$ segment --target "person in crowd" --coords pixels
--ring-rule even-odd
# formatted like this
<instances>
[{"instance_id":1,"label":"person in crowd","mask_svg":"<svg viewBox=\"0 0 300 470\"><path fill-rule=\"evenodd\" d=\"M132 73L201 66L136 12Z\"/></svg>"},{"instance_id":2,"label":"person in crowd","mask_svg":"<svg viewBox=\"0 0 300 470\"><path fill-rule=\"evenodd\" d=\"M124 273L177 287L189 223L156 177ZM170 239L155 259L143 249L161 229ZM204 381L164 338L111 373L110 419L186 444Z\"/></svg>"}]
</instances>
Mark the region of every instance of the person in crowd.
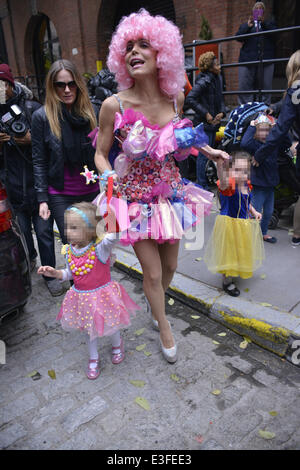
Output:
<instances>
[{"instance_id":1,"label":"person in crowd","mask_svg":"<svg viewBox=\"0 0 300 470\"><path fill-rule=\"evenodd\" d=\"M265 6L263 2L256 2L253 7L252 12L247 22L241 24L236 35L238 41L244 43L240 49L239 60L240 63L244 62L257 61L262 57L264 59L275 59L275 34L263 35L241 39L238 38L239 35L249 34L254 32L274 30L277 29L276 24L272 21L265 20ZM274 63L264 64L261 72L263 77L260 77L260 70L259 65L241 65L238 67L239 85L240 94L239 95L239 104L243 104L254 101L253 94L243 94L243 91L248 91L256 89L259 84L262 89L271 90L272 86L274 67ZM263 102L270 104L271 100L271 94L267 94L261 98Z\"/></svg>"},{"instance_id":2,"label":"person in crowd","mask_svg":"<svg viewBox=\"0 0 300 470\"><path fill-rule=\"evenodd\" d=\"M218 185L221 206L220 213L216 218L214 228L205 250L204 260L209 270L213 272L222 274L224 291L229 295L235 297L240 295L240 291L233 281L233 277L240 277L244 279L251 278L254 272L261 264L264 257L264 249L262 235L258 221L261 219L261 214L255 210L251 203L251 185L249 180L250 172L250 154L243 151L237 151L232 154L232 159L229 165L219 161L217 162L218 180Z\"/></svg>"},{"instance_id":3,"label":"person in crowd","mask_svg":"<svg viewBox=\"0 0 300 470\"><path fill-rule=\"evenodd\" d=\"M0 112L1 120L0 139L2 170L2 178L7 190L9 198L26 241L32 271L35 267L37 254L32 233L32 225L35 231L41 263L55 267L55 250L54 246L53 219L43 220L39 217L39 206L34 188L34 183L32 159L31 135L32 115L41 105L33 99L31 91L26 87L15 81L10 68L7 64L0 64L0 93L1 97ZM63 294L62 286L54 279L44 276L47 287L53 296ZM13 115L14 105L19 108L20 115Z\"/></svg>"},{"instance_id":4,"label":"person in crowd","mask_svg":"<svg viewBox=\"0 0 300 470\"><path fill-rule=\"evenodd\" d=\"M149 302L148 312L153 316L160 333L160 342L163 355L168 362L175 362L177 358L177 346L165 314L165 293L171 281L177 266L179 243L185 230L181 209L193 202L189 211L190 224L196 224L199 218L192 210L198 204L208 213L212 203L213 194L191 184L184 183L175 164L175 159L187 158L191 146L197 147L210 158L230 158L225 152L213 149L206 144L206 137L201 126L194 129L190 120L180 120L179 113L183 106L185 81L183 48L179 31L175 25L163 17L151 15L143 9L122 19L114 34L109 48L108 67L116 76L120 91L115 95L106 99L102 105L99 118L99 130L95 160L99 172L104 177L112 175L117 186L115 190L127 199L129 214L139 211L141 220L129 229L123 243L131 243L143 269L143 285L145 294ZM122 152L115 161L113 171L108 159L109 150L115 137L122 141Z\"/></svg>"},{"instance_id":5,"label":"person in crowd","mask_svg":"<svg viewBox=\"0 0 300 470\"><path fill-rule=\"evenodd\" d=\"M210 51L200 55L198 63L198 67L200 71L196 79L195 85L189 93L185 101L185 108L191 108L196 112L193 121L195 126L203 121L205 133L208 137L208 142L211 147L214 147L216 133L220 127L221 119L225 117L226 113L221 84L220 75L221 68L213 52ZM209 186L206 174L206 167L208 159L203 153L199 152L196 162L196 167L197 183L205 189L209 190Z\"/></svg>"},{"instance_id":6,"label":"person in crowd","mask_svg":"<svg viewBox=\"0 0 300 470\"><path fill-rule=\"evenodd\" d=\"M274 209L274 189L280 182L278 166L278 159L281 149L277 147L263 162L260 166L251 166L251 174L250 179L253 187L252 194L254 207L258 212L262 212L261 227L264 241L271 243L276 243L277 238L268 234L268 228ZM241 148L254 156L255 152L265 143L273 125L275 125L275 119L261 112L256 119L252 120L241 141ZM283 143L282 152L285 148L289 148L291 143L288 137Z\"/></svg>"},{"instance_id":7,"label":"person in crowd","mask_svg":"<svg viewBox=\"0 0 300 470\"><path fill-rule=\"evenodd\" d=\"M67 60L61 59L54 62L50 68L46 80L46 94L45 105L33 114L32 125L32 153L35 183L39 205L39 214L45 221L51 213L58 227L62 242L66 244L66 238L64 232L64 213L67 207L77 202L84 201L91 202L99 192L97 183L86 185L84 176L81 174L85 165L94 170L94 150L88 135L97 125L94 110L89 98L87 88L83 79L73 64Z\"/></svg>"},{"instance_id":8,"label":"person in crowd","mask_svg":"<svg viewBox=\"0 0 300 470\"><path fill-rule=\"evenodd\" d=\"M46 274L62 281L74 279L74 285L68 290L62 304L57 318L65 330L76 330L85 331L89 336L88 346L89 350L89 360L86 374L88 379L96 379L100 374L100 369L98 349L98 337L110 336L112 345L112 364L118 364L124 360L124 343L119 330L130 324L130 316L140 309L129 296L121 284L111 279L110 268L110 253L117 240L115 233L104 233L104 224L101 224L101 217L96 215L97 206L89 202L82 202L71 206L66 211L66 233L69 244L66 253L66 268L62 270L57 270L49 266L41 266L38 270L38 274ZM97 241L97 236L102 237L102 241Z\"/></svg>"},{"instance_id":9,"label":"person in crowd","mask_svg":"<svg viewBox=\"0 0 300 470\"><path fill-rule=\"evenodd\" d=\"M300 50L297 50L289 59L286 69L286 74L288 83L288 87L284 97L279 116L275 125L269 135L264 145L262 146L255 152L253 164L259 166L284 140L289 131L294 124L298 128L300 128ZM296 246L300 245L300 200L298 199L294 213L294 232L292 240L292 244ZM296 169L298 180L300 177L300 147L298 143L297 148Z\"/></svg>"}]
</instances>

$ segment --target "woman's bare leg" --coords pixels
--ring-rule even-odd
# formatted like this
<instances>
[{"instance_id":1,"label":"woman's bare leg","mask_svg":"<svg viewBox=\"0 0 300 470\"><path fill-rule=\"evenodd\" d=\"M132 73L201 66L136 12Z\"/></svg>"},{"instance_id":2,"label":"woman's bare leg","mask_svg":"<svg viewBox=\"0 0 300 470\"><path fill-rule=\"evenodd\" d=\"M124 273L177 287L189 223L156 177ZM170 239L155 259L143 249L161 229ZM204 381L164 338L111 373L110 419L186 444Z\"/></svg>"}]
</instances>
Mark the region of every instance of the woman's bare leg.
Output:
<instances>
[{"instance_id":1,"label":"woman's bare leg","mask_svg":"<svg viewBox=\"0 0 300 470\"><path fill-rule=\"evenodd\" d=\"M161 260L162 270L162 283L165 293L168 288L171 282L175 272L176 272L177 266L178 255L180 242L179 241L172 244L167 242L158 246L158 248Z\"/></svg>"},{"instance_id":2,"label":"woman's bare leg","mask_svg":"<svg viewBox=\"0 0 300 470\"><path fill-rule=\"evenodd\" d=\"M158 321L161 340L165 348L171 348L175 344L170 327L165 314L165 291L162 282L162 265L158 245L154 240L149 239L134 243L134 250L140 262L143 272L143 284L144 292L150 304L153 317Z\"/></svg>"}]
</instances>

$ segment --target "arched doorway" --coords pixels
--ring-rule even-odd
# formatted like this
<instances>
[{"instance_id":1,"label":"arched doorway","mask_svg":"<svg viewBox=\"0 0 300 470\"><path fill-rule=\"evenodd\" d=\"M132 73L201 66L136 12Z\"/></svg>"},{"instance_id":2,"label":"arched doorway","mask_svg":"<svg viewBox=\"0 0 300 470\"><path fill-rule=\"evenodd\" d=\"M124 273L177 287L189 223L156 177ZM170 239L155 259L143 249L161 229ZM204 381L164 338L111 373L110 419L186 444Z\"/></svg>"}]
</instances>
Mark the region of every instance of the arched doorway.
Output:
<instances>
[{"instance_id":1,"label":"arched doorway","mask_svg":"<svg viewBox=\"0 0 300 470\"><path fill-rule=\"evenodd\" d=\"M39 97L43 99L45 78L50 67L53 62L61 58L61 48L55 27L49 17L40 13L38 22L36 24L33 36L33 57L36 77Z\"/></svg>"},{"instance_id":2,"label":"arched doorway","mask_svg":"<svg viewBox=\"0 0 300 470\"><path fill-rule=\"evenodd\" d=\"M150 15L161 15L174 22L176 21L175 12L173 1L167 0L153 0L149 1L137 0L130 0L125 2L121 0L118 2L118 6L116 10L115 20L114 23L114 27L116 27L122 17L130 14L130 13L138 11L140 8L144 8L149 11Z\"/></svg>"},{"instance_id":3,"label":"arched doorway","mask_svg":"<svg viewBox=\"0 0 300 470\"><path fill-rule=\"evenodd\" d=\"M173 0L127 0L125 3L124 0L102 0L101 7L99 12L98 27L98 56L100 60L102 60L104 67L107 53L112 34L120 20L124 16L126 16L133 12L137 11L141 8L145 8L151 15L161 15L176 23L176 15Z\"/></svg>"}]
</instances>

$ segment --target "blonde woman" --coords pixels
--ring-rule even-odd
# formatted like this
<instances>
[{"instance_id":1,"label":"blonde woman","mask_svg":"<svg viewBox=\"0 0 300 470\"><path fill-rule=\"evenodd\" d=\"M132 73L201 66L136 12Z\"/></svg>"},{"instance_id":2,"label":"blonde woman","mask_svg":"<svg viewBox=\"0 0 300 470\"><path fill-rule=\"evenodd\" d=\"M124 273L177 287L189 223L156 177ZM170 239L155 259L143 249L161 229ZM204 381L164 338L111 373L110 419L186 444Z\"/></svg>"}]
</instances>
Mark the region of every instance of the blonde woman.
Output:
<instances>
[{"instance_id":1,"label":"blonde woman","mask_svg":"<svg viewBox=\"0 0 300 470\"><path fill-rule=\"evenodd\" d=\"M290 58L286 70L286 74L288 83L288 87L284 97L279 116L276 124L270 133L265 143L255 154L254 164L259 165L278 145L288 133L292 126L297 129L299 134L300 124L300 50L297 50ZM300 245L300 200L298 199L294 213L294 235L292 239L293 246L297 246ZM300 181L300 147L298 142L297 150L296 169L298 178Z\"/></svg>"},{"instance_id":2,"label":"blonde woman","mask_svg":"<svg viewBox=\"0 0 300 470\"><path fill-rule=\"evenodd\" d=\"M89 99L85 83L73 64L67 60L59 60L53 63L46 78L46 97L44 106L34 113L32 123L32 153L36 191L39 204L39 215L46 220L51 214L55 220L63 243L67 243L64 231L64 211L73 204L82 201L91 202L99 192L97 183L86 185L85 179L81 174L84 165L94 169L94 150L88 137L89 132L96 127L96 118L93 107Z\"/></svg>"}]
</instances>

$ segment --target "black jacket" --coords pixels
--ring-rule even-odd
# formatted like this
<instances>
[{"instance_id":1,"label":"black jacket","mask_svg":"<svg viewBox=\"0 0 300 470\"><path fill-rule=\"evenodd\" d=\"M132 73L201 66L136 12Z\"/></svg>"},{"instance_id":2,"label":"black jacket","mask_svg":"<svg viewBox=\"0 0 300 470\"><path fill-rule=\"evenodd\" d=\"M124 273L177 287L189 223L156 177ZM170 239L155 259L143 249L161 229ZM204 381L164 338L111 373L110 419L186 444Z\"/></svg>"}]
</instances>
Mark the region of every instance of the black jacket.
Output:
<instances>
[{"instance_id":1,"label":"black jacket","mask_svg":"<svg viewBox=\"0 0 300 470\"><path fill-rule=\"evenodd\" d=\"M34 179L38 202L48 202L48 187L49 185L58 190L64 190L64 158L62 144L61 140L56 137L51 131L49 123L43 106L33 114L32 121L32 155L34 170ZM87 146L87 159L86 163L89 169L96 169L94 163L94 157L95 151L90 142Z\"/></svg>"},{"instance_id":2,"label":"black jacket","mask_svg":"<svg viewBox=\"0 0 300 470\"><path fill-rule=\"evenodd\" d=\"M189 93L185 101L185 109L190 108L195 111L195 116L193 120L194 127L195 126L202 122L204 123L204 130L217 131L220 125L214 126L206 122L206 114L210 113L213 118L218 114L222 112L225 117L226 113L225 106L222 93L220 76L210 72L200 72L197 77L194 86Z\"/></svg>"},{"instance_id":3,"label":"black jacket","mask_svg":"<svg viewBox=\"0 0 300 470\"><path fill-rule=\"evenodd\" d=\"M19 209L27 207L32 207L37 204L36 194L34 188L34 183L32 159L32 149L31 145L21 146L16 147L9 142L3 144L1 162L1 176L7 189L10 201L15 209ZM27 98L32 96L31 92L18 83L15 83L14 89L15 95L4 104L0 104L0 115L1 117L9 111L12 105L17 105L22 111L22 116L17 120L21 122L27 127L25 128L31 130L31 120L33 112L41 106L40 103Z\"/></svg>"},{"instance_id":4,"label":"black jacket","mask_svg":"<svg viewBox=\"0 0 300 470\"><path fill-rule=\"evenodd\" d=\"M260 52L261 50L264 59L273 59L275 56L275 38L276 34L271 34L263 36L262 35L258 36L241 39L237 38L238 42L243 42L243 45L240 50L239 62L243 62L259 60ZM248 23L244 23L240 25L240 26L236 36L257 32L255 26L251 27L248 26ZM271 21L266 21L261 24L261 31L273 30L277 29L275 23Z\"/></svg>"}]
</instances>

